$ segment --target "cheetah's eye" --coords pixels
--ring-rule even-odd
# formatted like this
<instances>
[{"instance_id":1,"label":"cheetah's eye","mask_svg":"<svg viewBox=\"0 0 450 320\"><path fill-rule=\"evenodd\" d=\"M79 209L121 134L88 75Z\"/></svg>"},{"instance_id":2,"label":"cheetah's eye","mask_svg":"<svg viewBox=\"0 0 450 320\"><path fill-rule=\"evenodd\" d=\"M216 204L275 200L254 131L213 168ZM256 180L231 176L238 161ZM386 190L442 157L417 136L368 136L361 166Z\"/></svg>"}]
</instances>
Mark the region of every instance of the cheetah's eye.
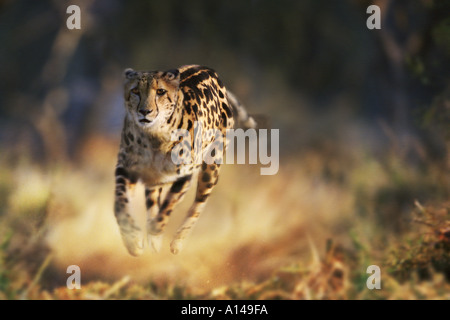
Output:
<instances>
[{"instance_id":1,"label":"cheetah's eye","mask_svg":"<svg viewBox=\"0 0 450 320\"><path fill-rule=\"evenodd\" d=\"M168 90L161 89L157 89L156 92L157 95L160 96L164 95L167 91Z\"/></svg>"},{"instance_id":2,"label":"cheetah's eye","mask_svg":"<svg viewBox=\"0 0 450 320\"><path fill-rule=\"evenodd\" d=\"M135 94L139 94L139 89L136 87L132 89L131 92Z\"/></svg>"}]
</instances>

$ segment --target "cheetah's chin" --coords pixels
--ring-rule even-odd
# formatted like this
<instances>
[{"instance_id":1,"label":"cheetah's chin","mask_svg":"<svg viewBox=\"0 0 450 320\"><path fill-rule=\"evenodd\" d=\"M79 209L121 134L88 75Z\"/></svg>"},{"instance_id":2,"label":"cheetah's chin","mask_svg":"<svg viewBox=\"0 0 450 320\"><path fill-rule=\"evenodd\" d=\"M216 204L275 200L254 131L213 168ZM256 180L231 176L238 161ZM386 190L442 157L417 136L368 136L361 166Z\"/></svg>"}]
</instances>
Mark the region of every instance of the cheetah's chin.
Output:
<instances>
[{"instance_id":1,"label":"cheetah's chin","mask_svg":"<svg viewBox=\"0 0 450 320\"><path fill-rule=\"evenodd\" d=\"M142 120L138 120L138 125L143 129L148 129L155 126L156 121L155 120L141 119Z\"/></svg>"}]
</instances>

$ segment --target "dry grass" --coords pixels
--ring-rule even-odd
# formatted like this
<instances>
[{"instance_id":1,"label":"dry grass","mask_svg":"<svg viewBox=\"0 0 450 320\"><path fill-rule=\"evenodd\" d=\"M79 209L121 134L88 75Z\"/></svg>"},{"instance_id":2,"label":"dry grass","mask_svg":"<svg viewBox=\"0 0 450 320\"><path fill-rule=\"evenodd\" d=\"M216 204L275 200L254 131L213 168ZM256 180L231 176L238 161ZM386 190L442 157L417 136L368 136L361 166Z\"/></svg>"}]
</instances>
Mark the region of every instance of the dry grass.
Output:
<instances>
[{"instance_id":1,"label":"dry grass","mask_svg":"<svg viewBox=\"0 0 450 320\"><path fill-rule=\"evenodd\" d=\"M0 174L0 298L55 299L352 299L448 299L450 290L448 241L449 205L438 201L437 207L420 205L418 209L427 231L421 230L413 220L414 202L406 200L417 195L433 199L436 189L442 194L448 192L445 185L433 183L442 174L434 166L423 174L394 155L383 163L361 149L323 148L281 158L279 174L272 176L260 176L258 166L227 165L200 221L183 252L176 256L169 252L168 244L193 198L192 191L174 213L165 235L162 251L158 254L149 251L139 258L130 257L122 244L113 214L113 171L117 143L98 138L90 140L79 155L76 164L64 163L43 167L22 159L13 163L3 156ZM378 264L382 271L382 290L366 289L366 267L372 264ZM83 287L79 290L66 289L66 267L77 264L81 269ZM134 201L136 214L144 224L143 190L138 188ZM427 277L422 277L423 269L427 268ZM434 235L424 240L424 234Z\"/></svg>"}]
</instances>

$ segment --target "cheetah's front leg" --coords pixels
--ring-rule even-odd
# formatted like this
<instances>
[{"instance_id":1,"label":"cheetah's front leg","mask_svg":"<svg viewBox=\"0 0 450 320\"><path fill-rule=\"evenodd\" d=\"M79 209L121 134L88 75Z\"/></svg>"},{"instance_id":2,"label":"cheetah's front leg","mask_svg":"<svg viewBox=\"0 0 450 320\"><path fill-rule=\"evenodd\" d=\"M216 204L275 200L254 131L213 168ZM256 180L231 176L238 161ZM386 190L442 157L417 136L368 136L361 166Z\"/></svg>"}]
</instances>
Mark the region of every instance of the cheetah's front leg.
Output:
<instances>
[{"instance_id":1,"label":"cheetah's front leg","mask_svg":"<svg viewBox=\"0 0 450 320\"><path fill-rule=\"evenodd\" d=\"M131 255L136 256L141 255L144 249L143 234L140 228L136 224L134 220L129 213L129 201L128 192L134 188L136 182L135 179L131 179L129 172L125 168L120 165L117 165L115 173L116 180L114 213L117 221L124 244Z\"/></svg>"},{"instance_id":2,"label":"cheetah's front leg","mask_svg":"<svg viewBox=\"0 0 450 320\"><path fill-rule=\"evenodd\" d=\"M208 165L203 162L202 169L199 174L195 201L189 210L186 219L178 230L173 239L170 246L172 254L177 254L182 250L185 239L188 237L198 220L200 215L213 188L217 184L220 164L214 164Z\"/></svg>"},{"instance_id":3,"label":"cheetah's front leg","mask_svg":"<svg viewBox=\"0 0 450 320\"><path fill-rule=\"evenodd\" d=\"M191 175L190 175L177 179L172 185L170 189L167 194L165 199L159 207L159 211L151 208L149 210L149 217L147 230L150 237L151 241L153 241L154 237L159 237L159 241L161 241L160 235L161 236L170 217L171 212L176 204L181 201L184 196L190 185ZM152 206L155 205L153 201ZM157 214L155 215L156 210Z\"/></svg>"},{"instance_id":4,"label":"cheetah's front leg","mask_svg":"<svg viewBox=\"0 0 450 320\"><path fill-rule=\"evenodd\" d=\"M162 187L154 187L152 188L146 187L145 191L145 195L147 214L147 220L150 224L152 220L156 218L156 217L159 212L160 204L161 206L160 200L162 189ZM148 240L149 245L157 252L159 252L162 244L162 234L157 235L153 235L148 232L147 234Z\"/></svg>"}]
</instances>

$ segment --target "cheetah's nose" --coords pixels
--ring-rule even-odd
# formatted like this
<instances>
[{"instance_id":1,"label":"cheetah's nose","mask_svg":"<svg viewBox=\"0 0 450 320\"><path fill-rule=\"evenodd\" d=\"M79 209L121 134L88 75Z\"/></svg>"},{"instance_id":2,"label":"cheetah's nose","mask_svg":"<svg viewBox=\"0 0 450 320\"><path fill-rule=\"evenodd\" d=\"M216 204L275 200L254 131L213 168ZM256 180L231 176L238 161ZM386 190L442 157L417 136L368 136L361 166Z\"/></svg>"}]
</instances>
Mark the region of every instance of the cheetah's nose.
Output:
<instances>
[{"instance_id":1,"label":"cheetah's nose","mask_svg":"<svg viewBox=\"0 0 450 320\"><path fill-rule=\"evenodd\" d=\"M147 109L139 109L138 112L145 117L147 115L150 113L151 113L151 111Z\"/></svg>"}]
</instances>

